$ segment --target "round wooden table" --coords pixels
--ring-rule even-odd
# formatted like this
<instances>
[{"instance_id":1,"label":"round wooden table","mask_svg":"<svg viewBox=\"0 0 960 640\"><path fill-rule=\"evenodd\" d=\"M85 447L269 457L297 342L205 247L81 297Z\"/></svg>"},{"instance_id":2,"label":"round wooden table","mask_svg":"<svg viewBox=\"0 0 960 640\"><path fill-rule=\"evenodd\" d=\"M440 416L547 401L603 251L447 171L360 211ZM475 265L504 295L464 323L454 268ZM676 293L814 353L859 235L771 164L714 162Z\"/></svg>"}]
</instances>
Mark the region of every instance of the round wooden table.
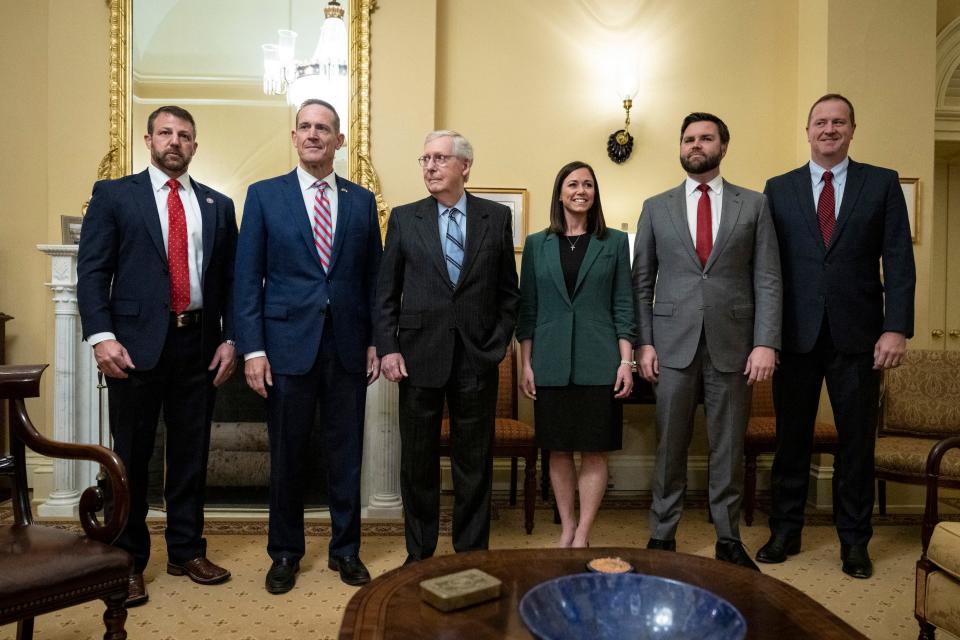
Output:
<instances>
[{"instance_id":1,"label":"round wooden table","mask_svg":"<svg viewBox=\"0 0 960 640\"><path fill-rule=\"evenodd\" d=\"M437 557L393 570L377 578L356 593L349 603L340 629L340 639L442 638L446 639L531 638L519 615L519 601L529 589L548 579L585 571L585 562L597 557L618 556L632 563L637 572L672 578L708 589L730 601L746 617L749 639L770 638L781 640L866 638L838 617L794 587L768 576L715 560L686 554L630 548L597 548L593 549L528 549L481 551ZM463 570L477 567L503 582L500 599L448 613L439 612L419 598L419 583L423 580Z\"/></svg>"}]
</instances>

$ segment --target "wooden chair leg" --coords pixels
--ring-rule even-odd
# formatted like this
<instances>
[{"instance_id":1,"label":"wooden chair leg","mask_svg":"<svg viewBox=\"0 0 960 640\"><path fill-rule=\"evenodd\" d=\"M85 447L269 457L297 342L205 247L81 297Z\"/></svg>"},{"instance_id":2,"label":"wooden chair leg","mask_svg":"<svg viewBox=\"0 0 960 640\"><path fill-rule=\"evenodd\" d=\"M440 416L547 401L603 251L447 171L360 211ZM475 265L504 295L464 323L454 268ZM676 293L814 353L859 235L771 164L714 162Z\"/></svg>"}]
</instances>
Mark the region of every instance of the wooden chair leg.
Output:
<instances>
[{"instance_id":1,"label":"wooden chair leg","mask_svg":"<svg viewBox=\"0 0 960 640\"><path fill-rule=\"evenodd\" d=\"M510 493L509 502L510 506L515 506L517 502L518 466L518 458L514 456L511 459L510 484Z\"/></svg>"},{"instance_id":2,"label":"wooden chair leg","mask_svg":"<svg viewBox=\"0 0 960 640\"><path fill-rule=\"evenodd\" d=\"M550 500L550 450L541 450L541 491L542 499L546 502Z\"/></svg>"},{"instance_id":3,"label":"wooden chair leg","mask_svg":"<svg viewBox=\"0 0 960 640\"><path fill-rule=\"evenodd\" d=\"M29 618L18 621L17 626L17 634L16 636L17 640L30 640L33 638L34 624L34 618Z\"/></svg>"},{"instance_id":4,"label":"wooden chair leg","mask_svg":"<svg viewBox=\"0 0 960 640\"><path fill-rule=\"evenodd\" d=\"M749 452L745 457L745 464L743 498L743 510L746 526L752 526L755 506L756 494L757 466L757 455Z\"/></svg>"},{"instance_id":5,"label":"wooden chair leg","mask_svg":"<svg viewBox=\"0 0 960 640\"><path fill-rule=\"evenodd\" d=\"M886 515L886 481L880 478L877 482L877 490L879 506L879 515Z\"/></svg>"},{"instance_id":6,"label":"wooden chair leg","mask_svg":"<svg viewBox=\"0 0 960 640\"><path fill-rule=\"evenodd\" d=\"M534 525L535 504L536 490L536 452L525 458L524 501L525 523L525 530L528 535L532 533Z\"/></svg>"},{"instance_id":7,"label":"wooden chair leg","mask_svg":"<svg viewBox=\"0 0 960 640\"><path fill-rule=\"evenodd\" d=\"M125 623L127 616L127 611L125 607L125 602L128 594L126 587L121 591L115 592L103 598L107 606L103 616L104 625L106 630L103 636L104 640L127 640L127 635L125 628Z\"/></svg>"}]
</instances>

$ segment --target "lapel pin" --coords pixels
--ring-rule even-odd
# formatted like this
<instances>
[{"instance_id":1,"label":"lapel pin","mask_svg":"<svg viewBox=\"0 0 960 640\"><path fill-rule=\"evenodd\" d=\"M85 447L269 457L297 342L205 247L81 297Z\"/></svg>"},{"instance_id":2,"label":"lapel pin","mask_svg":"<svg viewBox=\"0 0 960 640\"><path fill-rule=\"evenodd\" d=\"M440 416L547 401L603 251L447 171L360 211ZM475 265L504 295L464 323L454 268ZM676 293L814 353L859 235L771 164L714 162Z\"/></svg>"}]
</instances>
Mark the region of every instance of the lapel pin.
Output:
<instances>
[{"instance_id":1,"label":"lapel pin","mask_svg":"<svg viewBox=\"0 0 960 640\"><path fill-rule=\"evenodd\" d=\"M206 200L207 203L212 204L214 203L214 201L211 197L207 197Z\"/></svg>"},{"instance_id":2,"label":"lapel pin","mask_svg":"<svg viewBox=\"0 0 960 640\"><path fill-rule=\"evenodd\" d=\"M345 188L341 187L341 189L340 189L342 192L346 193L349 191Z\"/></svg>"}]
</instances>

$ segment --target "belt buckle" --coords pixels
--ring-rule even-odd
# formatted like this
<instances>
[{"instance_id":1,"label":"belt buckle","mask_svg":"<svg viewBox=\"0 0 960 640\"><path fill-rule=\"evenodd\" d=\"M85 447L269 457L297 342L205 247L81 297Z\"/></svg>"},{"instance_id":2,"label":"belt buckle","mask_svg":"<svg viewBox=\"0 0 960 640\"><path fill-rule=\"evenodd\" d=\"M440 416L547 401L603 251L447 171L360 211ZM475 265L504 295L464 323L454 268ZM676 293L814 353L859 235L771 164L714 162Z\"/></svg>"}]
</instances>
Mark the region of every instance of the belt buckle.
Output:
<instances>
[{"instance_id":1,"label":"belt buckle","mask_svg":"<svg viewBox=\"0 0 960 640\"><path fill-rule=\"evenodd\" d=\"M186 311L174 316L175 320L175 327L179 329L189 327L193 325L197 322L197 311Z\"/></svg>"}]
</instances>

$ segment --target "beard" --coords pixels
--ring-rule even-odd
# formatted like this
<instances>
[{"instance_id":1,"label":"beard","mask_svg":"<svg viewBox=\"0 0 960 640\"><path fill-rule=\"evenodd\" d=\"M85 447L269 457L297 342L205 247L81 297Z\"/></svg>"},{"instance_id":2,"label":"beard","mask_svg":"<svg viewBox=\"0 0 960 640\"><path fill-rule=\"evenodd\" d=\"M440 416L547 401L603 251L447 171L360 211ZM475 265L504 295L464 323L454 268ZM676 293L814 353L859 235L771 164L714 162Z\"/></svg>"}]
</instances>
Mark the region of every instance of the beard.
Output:
<instances>
[{"instance_id":1,"label":"beard","mask_svg":"<svg viewBox=\"0 0 960 640\"><path fill-rule=\"evenodd\" d=\"M191 158L180 152L168 151L161 153L151 148L151 155L152 159L156 165L168 171L175 172L180 172L185 171L189 164Z\"/></svg>"},{"instance_id":2,"label":"beard","mask_svg":"<svg viewBox=\"0 0 960 640\"><path fill-rule=\"evenodd\" d=\"M705 153L702 158L691 160L686 158L681 155L680 160L681 166L687 173L696 175L705 173L713 170L719 167L722 157L719 153L712 155Z\"/></svg>"}]
</instances>

